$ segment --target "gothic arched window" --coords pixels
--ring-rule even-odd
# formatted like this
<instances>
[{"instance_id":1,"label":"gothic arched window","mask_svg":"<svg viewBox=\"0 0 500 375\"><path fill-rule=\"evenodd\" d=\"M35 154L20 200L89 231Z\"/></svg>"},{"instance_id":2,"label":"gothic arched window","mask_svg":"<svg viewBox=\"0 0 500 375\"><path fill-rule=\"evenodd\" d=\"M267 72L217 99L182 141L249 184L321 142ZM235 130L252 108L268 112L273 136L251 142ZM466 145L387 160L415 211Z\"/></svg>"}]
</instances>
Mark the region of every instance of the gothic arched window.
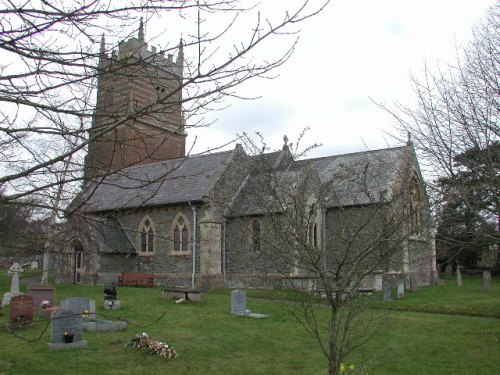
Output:
<instances>
[{"instance_id":1,"label":"gothic arched window","mask_svg":"<svg viewBox=\"0 0 500 375\"><path fill-rule=\"evenodd\" d=\"M184 253L189 252L190 234L189 223L183 214L179 214L173 222L171 232L173 239L173 249L174 253Z\"/></svg>"},{"instance_id":2,"label":"gothic arched window","mask_svg":"<svg viewBox=\"0 0 500 375\"><path fill-rule=\"evenodd\" d=\"M153 227L152 222L148 217L143 222L139 231L140 233L140 252L145 253L152 254L154 251L154 231Z\"/></svg>"}]
</instances>

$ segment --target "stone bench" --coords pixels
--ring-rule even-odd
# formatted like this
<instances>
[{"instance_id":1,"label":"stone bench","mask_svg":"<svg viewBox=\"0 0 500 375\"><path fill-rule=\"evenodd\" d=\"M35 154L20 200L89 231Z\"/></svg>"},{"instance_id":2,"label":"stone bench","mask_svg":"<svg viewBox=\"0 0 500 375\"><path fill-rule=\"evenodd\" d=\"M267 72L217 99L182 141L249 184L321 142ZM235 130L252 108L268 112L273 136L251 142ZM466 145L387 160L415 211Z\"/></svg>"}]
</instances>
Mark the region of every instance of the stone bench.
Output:
<instances>
[{"instance_id":1,"label":"stone bench","mask_svg":"<svg viewBox=\"0 0 500 375\"><path fill-rule=\"evenodd\" d=\"M202 292L199 290L192 289L176 288L166 288L165 290L164 288L162 294L163 298L175 298L196 301L202 301Z\"/></svg>"},{"instance_id":2,"label":"stone bench","mask_svg":"<svg viewBox=\"0 0 500 375\"><path fill-rule=\"evenodd\" d=\"M123 273L118 276L118 286L133 286L135 287L140 286L153 287L153 273Z\"/></svg>"}]
</instances>

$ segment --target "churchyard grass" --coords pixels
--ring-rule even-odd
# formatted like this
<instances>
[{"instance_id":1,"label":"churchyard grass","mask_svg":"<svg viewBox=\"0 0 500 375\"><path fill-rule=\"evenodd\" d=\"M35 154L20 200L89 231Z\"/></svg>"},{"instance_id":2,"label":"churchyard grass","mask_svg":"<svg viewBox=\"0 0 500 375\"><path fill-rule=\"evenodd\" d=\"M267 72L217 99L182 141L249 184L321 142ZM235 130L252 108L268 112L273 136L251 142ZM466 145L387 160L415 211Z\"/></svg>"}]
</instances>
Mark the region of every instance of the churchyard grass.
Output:
<instances>
[{"instance_id":1,"label":"churchyard grass","mask_svg":"<svg viewBox=\"0 0 500 375\"><path fill-rule=\"evenodd\" d=\"M230 316L230 290L219 290L203 293L203 302L179 304L161 298L161 287L145 288L119 287L118 294L122 306L120 310L109 312L102 308L103 293L101 286L56 285L56 301L69 297L89 297L96 300L97 312L121 317L129 322L127 331L98 333L84 332L84 337L89 343L90 349L63 351L47 351L47 344L50 340L50 328L43 334L40 340L30 343L14 337L3 329L8 321L8 307L0 311L0 374L159 374L326 374L326 362L316 343L289 313L290 303L294 298L294 293L248 290L247 305L254 312L269 314L267 320ZM495 374L500 366L500 278L494 278L490 292L480 292L480 277L464 277L464 286L458 289L450 278L444 286L422 288L417 292L408 292L403 300L383 302L377 294L375 314L386 319L373 339L350 357L347 362L359 368L363 362L365 372L371 374ZM179 357L172 361L125 347L134 335L145 332L174 346ZM29 327L16 329L15 333L29 339L37 338L46 326L45 322L38 322ZM0 294L8 291L9 280L5 270L0 270ZM325 322L329 312L325 308L321 315ZM288 301L282 305L276 299ZM26 291L26 285L21 285L22 291Z\"/></svg>"}]
</instances>

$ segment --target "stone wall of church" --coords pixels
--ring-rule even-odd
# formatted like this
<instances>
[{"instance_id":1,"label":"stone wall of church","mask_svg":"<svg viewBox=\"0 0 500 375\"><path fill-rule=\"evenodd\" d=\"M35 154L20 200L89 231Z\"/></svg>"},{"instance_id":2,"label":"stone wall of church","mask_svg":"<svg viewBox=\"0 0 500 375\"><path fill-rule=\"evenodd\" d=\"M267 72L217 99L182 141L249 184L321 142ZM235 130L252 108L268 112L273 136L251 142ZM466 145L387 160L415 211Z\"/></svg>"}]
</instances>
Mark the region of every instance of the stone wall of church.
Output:
<instances>
[{"instance_id":1,"label":"stone wall of church","mask_svg":"<svg viewBox=\"0 0 500 375\"><path fill-rule=\"evenodd\" d=\"M413 288L425 285L429 285L432 281L432 261L433 263L432 255L428 238L424 237L420 239L410 239L408 242L409 264L410 268L410 279L411 287Z\"/></svg>"},{"instance_id":2,"label":"stone wall of church","mask_svg":"<svg viewBox=\"0 0 500 375\"><path fill-rule=\"evenodd\" d=\"M177 206L177 207L152 210L144 210L122 216L118 219L121 225L126 231L129 238L135 243L136 249L140 249L140 239L139 228L145 217L148 217L152 223L154 230L154 254L141 254L137 255L137 262L135 272L152 272L156 274L192 274L192 259L193 213L191 207L187 206ZM187 218L190 237L189 248L189 253L175 254L174 247L172 229L172 223L180 212ZM196 265L197 273L199 270L199 252L196 253ZM204 212L203 208L197 212L198 219Z\"/></svg>"}]
</instances>

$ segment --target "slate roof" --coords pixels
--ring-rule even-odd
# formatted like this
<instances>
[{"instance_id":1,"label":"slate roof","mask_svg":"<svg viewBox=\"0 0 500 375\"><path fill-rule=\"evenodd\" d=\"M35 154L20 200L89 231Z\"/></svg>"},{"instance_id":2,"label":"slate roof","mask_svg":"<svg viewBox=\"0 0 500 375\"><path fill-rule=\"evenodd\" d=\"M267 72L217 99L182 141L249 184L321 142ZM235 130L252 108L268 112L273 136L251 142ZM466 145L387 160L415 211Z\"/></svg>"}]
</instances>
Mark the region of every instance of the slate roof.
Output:
<instances>
[{"instance_id":1,"label":"slate roof","mask_svg":"<svg viewBox=\"0 0 500 375\"><path fill-rule=\"evenodd\" d=\"M301 178L312 178L311 172L306 172L306 168L312 164L322 184L328 188L326 194L322 195L324 205L328 208L347 206L363 205L381 201L382 199L388 201L392 198L394 185L401 170L401 164L405 157L405 147L398 147L372 151L362 152L296 161L287 167L276 171L272 173L280 187L272 193L266 192L269 176L265 171L260 171L247 179L234 199L230 209L225 213L229 216L257 215L280 210L287 195L295 189Z\"/></svg>"},{"instance_id":2,"label":"slate roof","mask_svg":"<svg viewBox=\"0 0 500 375\"><path fill-rule=\"evenodd\" d=\"M136 250L132 243L127 236L125 232L121 227L118 221L114 219L108 219L104 221L92 221L91 227L100 234L101 238L105 241L105 246L101 246L100 249L101 252L113 253L136 253Z\"/></svg>"},{"instance_id":3,"label":"slate roof","mask_svg":"<svg viewBox=\"0 0 500 375\"><path fill-rule=\"evenodd\" d=\"M95 183L87 188L83 197L86 202L82 209L86 212L102 212L116 210L123 210L141 207L149 207L183 203L201 201L215 183L218 177L225 167L232 150L218 153L176 159L126 168L120 171L105 177L99 184Z\"/></svg>"},{"instance_id":4,"label":"slate roof","mask_svg":"<svg viewBox=\"0 0 500 375\"><path fill-rule=\"evenodd\" d=\"M405 147L391 148L326 157L312 160L314 163L322 183L331 183L331 190L328 196L327 207L335 207L367 204L377 202L382 198L389 200L393 197L393 187L401 172L401 166L406 157L406 146Z\"/></svg>"}]
</instances>

